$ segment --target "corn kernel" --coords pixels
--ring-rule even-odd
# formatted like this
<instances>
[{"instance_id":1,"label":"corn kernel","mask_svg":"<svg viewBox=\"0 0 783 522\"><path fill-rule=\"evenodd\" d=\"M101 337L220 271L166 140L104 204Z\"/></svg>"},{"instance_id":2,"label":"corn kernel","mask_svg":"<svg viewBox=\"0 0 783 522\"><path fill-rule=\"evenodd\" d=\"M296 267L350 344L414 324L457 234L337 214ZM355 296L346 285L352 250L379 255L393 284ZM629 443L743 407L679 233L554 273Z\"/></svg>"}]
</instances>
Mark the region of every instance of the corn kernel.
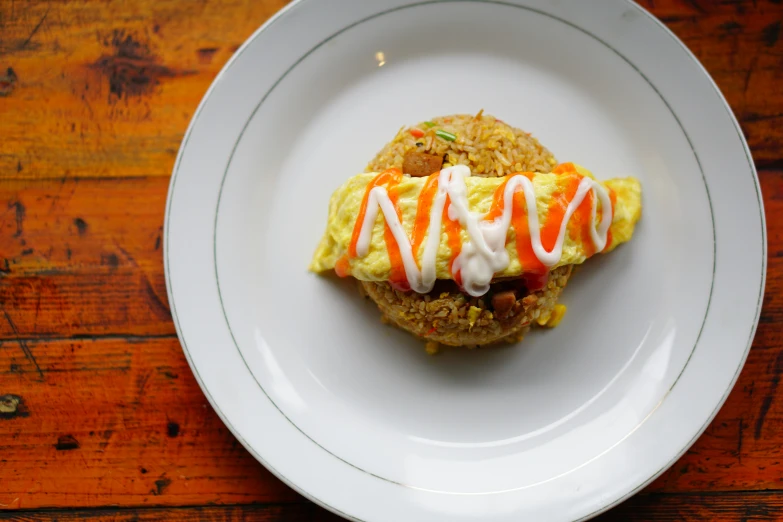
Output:
<instances>
[{"instance_id":1,"label":"corn kernel","mask_svg":"<svg viewBox=\"0 0 783 522\"><path fill-rule=\"evenodd\" d=\"M562 320L565 315L567 308L566 306L561 304L556 304L550 318L546 323L545 327L553 328L557 326Z\"/></svg>"},{"instance_id":2,"label":"corn kernel","mask_svg":"<svg viewBox=\"0 0 783 522\"><path fill-rule=\"evenodd\" d=\"M476 321L479 317L481 313L481 309L475 306L471 306L468 312L469 330L473 327Z\"/></svg>"},{"instance_id":3,"label":"corn kernel","mask_svg":"<svg viewBox=\"0 0 783 522\"><path fill-rule=\"evenodd\" d=\"M432 341L428 341L425 345L425 349L426 353L430 355L434 355L438 353L439 349L439 343Z\"/></svg>"},{"instance_id":4,"label":"corn kernel","mask_svg":"<svg viewBox=\"0 0 783 522\"><path fill-rule=\"evenodd\" d=\"M535 320L538 325L541 326L546 326L547 322L548 322L552 315L552 311L542 310L539 315Z\"/></svg>"}]
</instances>

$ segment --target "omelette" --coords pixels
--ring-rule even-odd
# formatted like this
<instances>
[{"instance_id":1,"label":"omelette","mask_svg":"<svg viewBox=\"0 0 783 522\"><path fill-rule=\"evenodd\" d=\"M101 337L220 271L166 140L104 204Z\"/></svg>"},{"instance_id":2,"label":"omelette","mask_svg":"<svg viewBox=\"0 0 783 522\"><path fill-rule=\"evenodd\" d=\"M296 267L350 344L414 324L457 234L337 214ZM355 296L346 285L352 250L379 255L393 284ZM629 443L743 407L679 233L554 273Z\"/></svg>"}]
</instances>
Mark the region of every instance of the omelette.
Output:
<instances>
[{"instance_id":1,"label":"omelette","mask_svg":"<svg viewBox=\"0 0 783 522\"><path fill-rule=\"evenodd\" d=\"M641 184L631 177L598 181L589 170L575 163L556 164L548 172L520 171L491 176L481 175L480 166L448 163L449 155L437 156L419 145L403 154L402 165L356 174L340 186L330 198L325 232L313 256L309 270L318 273L331 272L360 281L365 294L377 303L385 320L429 341L427 349L434 352L438 344L475 346L503 340L518 341L531 325L554 326L562 319L566 308L556 302L574 267L596 254L609 252L630 239L641 216ZM424 130L408 133L423 144ZM480 113L461 129L485 120ZM488 123L495 130L504 124L495 120Z\"/></svg>"}]
</instances>

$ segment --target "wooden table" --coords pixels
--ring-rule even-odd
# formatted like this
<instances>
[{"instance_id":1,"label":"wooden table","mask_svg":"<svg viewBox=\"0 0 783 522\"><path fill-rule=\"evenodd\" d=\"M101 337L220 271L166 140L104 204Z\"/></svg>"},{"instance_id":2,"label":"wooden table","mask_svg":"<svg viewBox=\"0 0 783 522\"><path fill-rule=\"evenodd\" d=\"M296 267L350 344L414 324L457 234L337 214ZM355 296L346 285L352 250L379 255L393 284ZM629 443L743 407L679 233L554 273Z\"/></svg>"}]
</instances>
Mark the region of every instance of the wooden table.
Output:
<instances>
[{"instance_id":1,"label":"wooden table","mask_svg":"<svg viewBox=\"0 0 783 522\"><path fill-rule=\"evenodd\" d=\"M0 520L181 520L325 521L337 519L279 482L242 448L207 404L186 363L177 340L167 302L161 254L161 234L168 181L179 143L197 104L220 68L247 36L284 4L284 0L62 0L42 1L0 0L0 367ZM781 0L647 0L642 2L686 42L717 81L741 122L759 170L767 215L770 257L766 298L755 343L736 387L713 424L682 459L641 494L604 516L601 520L783 520L783 389L778 390L783 369L783 41L779 41L783 16Z\"/></svg>"}]
</instances>

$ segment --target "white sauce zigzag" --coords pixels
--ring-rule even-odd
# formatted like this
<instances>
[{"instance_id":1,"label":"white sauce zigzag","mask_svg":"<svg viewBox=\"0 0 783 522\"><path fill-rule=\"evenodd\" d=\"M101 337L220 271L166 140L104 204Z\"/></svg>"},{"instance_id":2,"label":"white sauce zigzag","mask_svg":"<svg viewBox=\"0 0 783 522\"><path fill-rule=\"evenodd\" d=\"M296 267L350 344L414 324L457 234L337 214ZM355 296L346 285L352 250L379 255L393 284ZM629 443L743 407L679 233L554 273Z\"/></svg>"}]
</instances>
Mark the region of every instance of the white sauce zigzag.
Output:
<instances>
[{"instance_id":1,"label":"white sauce zigzag","mask_svg":"<svg viewBox=\"0 0 783 522\"><path fill-rule=\"evenodd\" d=\"M612 205L607 189L588 176L582 179L566 210L555 245L551 251L546 251L542 243L534 188L532 182L524 175L514 175L506 181L503 214L493 221L484 221L485 214L470 212L467 197L467 189L464 179L471 175L469 168L463 164L442 169L439 175L437 193L433 201L425 246L420 269L416 262L411 243L385 187L375 187L370 192L366 211L356 246L356 254L360 257L367 255L371 242L372 231L379 211L381 211L399 248L408 282L412 290L425 294L433 288L436 278L435 264L440 240L443 210L448 195L450 202L448 212L449 218L460 223L469 235L454 263L453 271L461 273L463 287L469 295L478 297L486 293L494 274L505 269L510 264L505 245L513 210L513 196L518 191L524 191L532 246L536 256L543 265L549 268L560 262L568 221L590 191L600 200L602 208L601 220L597 227L597 204L592 206L590 233L595 249L599 252L605 248L612 219Z\"/></svg>"}]
</instances>

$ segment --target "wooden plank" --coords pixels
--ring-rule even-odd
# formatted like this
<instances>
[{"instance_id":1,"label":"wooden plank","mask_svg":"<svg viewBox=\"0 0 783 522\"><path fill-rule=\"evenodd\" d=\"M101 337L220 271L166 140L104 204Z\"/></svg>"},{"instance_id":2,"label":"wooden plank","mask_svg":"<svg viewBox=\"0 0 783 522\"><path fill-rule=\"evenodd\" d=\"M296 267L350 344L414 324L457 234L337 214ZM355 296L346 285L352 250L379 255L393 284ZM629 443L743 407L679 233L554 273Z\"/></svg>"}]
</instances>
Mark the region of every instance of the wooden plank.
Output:
<instances>
[{"instance_id":1,"label":"wooden plank","mask_svg":"<svg viewBox=\"0 0 783 522\"><path fill-rule=\"evenodd\" d=\"M19 522L73 522L87 520L97 522L153 522L164 521L179 522L184 521L207 522L315 522L338 521L343 520L310 503L303 502L294 504L227 506L210 506L183 508L158 508L108 509L36 512L20 512L0 513L0 520Z\"/></svg>"},{"instance_id":2,"label":"wooden plank","mask_svg":"<svg viewBox=\"0 0 783 522\"><path fill-rule=\"evenodd\" d=\"M0 116L3 138L0 142L0 172L4 177L41 178L169 175L181 138L198 103L222 65L253 31L288 2L281 0L254 2L237 0L189 2L185 4L176 0L147 0L128 3L121 0L89 1L56 1L32 0L26 2L0 1Z\"/></svg>"},{"instance_id":3,"label":"wooden plank","mask_svg":"<svg viewBox=\"0 0 783 522\"><path fill-rule=\"evenodd\" d=\"M779 491L768 492L706 493L684 494L642 494L634 497L607 513L596 518L596 522L647 522L651 520L662 521L735 521L739 522L758 521L770 521L783 519L783 493Z\"/></svg>"},{"instance_id":4,"label":"wooden plank","mask_svg":"<svg viewBox=\"0 0 783 522\"><path fill-rule=\"evenodd\" d=\"M311 503L303 501L289 504L225 506L211 506L164 508L143 508L34 511L0 512L0 520L12 522L68 522L86 520L97 522L149 522L162 520L173 521L224 522L337 522L343 519ZM783 493L779 491L766 492L675 494L638 495L610 511L594 519L598 522L647 522L651 520L672 521L733 521L740 522L780 520L783 516Z\"/></svg>"},{"instance_id":5,"label":"wooden plank","mask_svg":"<svg viewBox=\"0 0 783 522\"><path fill-rule=\"evenodd\" d=\"M42 270L38 275L0 276L0 340L22 340L33 337L70 337L104 335L159 335L175 333L167 301L164 276L160 267L148 274L137 268L116 268L112 274L110 268L99 266L73 273Z\"/></svg>"},{"instance_id":6,"label":"wooden plank","mask_svg":"<svg viewBox=\"0 0 783 522\"><path fill-rule=\"evenodd\" d=\"M163 177L117 179L89 179L67 178L58 181L44 180L7 181L0 184L0 269L5 276L39 274L43 271L56 272L72 272L99 267L112 274L119 269L136 267L148 273L160 269L162 261L162 240L164 213L169 181Z\"/></svg>"},{"instance_id":7,"label":"wooden plank","mask_svg":"<svg viewBox=\"0 0 783 522\"><path fill-rule=\"evenodd\" d=\"M707 17L711 15L734 15L740 17L764 16L773 18L777 14L783 13L783 7L775 0L769 0L765 2L754 0L639 0L637 3L649 10L656 16L664 20L675 18Z\"/></svg>"},{"instance_id":8,"label":"wooden plank","mask_svg":"<svg viewBox=\"0 0 783 522\"><path fill-rule=\"evenodd\" d=\"M216 73L247 36L284 4L284 0L220 2L216 0L199 2L185 9L175 0L134 2L132 7L120 0L52 2L30 0L23 9L12 2L0 2L0 84L5 85L0 107L4 138L0 143L0 171L5 177L36 178L139 176L169 176L183 133L195 109ZM780 167L780 150L783 145L783 95L778 87L783 79L783 52L778 37L783 8L771 2L648 1L643 3L666 22L705 64L737 113L759 164Z\"/></svg>"},{"instance_id":9,"label":"wooden plank","mask_svg":"<svg viewBox=\"0 0 783 522\"><path fill-rule=\"evenodd\" d=\"M162 261L162 228L168 180L163 178L113 179L68 179L53 184L44 180L0 183L0 340L44 336L104 335L109 334L148 335L173 334L174 330L168 305Z\"/></svg>"},{"instance_id":10,"label":"wooden plank","mask_svg":"<svg viewBox=\"0 0 783 522\"><path fill-rule=\"evenodd\" d=\"M288 501L299 497L258 463L242 447L217 417L198 387L175 338L156 339L112 339L69 341L29 341L22 347L9 342L0 346L0 404L5 405L0 420L0 506L17 509L63 506L158 505L190 505Z\"/></svg>"}]
</instances>

